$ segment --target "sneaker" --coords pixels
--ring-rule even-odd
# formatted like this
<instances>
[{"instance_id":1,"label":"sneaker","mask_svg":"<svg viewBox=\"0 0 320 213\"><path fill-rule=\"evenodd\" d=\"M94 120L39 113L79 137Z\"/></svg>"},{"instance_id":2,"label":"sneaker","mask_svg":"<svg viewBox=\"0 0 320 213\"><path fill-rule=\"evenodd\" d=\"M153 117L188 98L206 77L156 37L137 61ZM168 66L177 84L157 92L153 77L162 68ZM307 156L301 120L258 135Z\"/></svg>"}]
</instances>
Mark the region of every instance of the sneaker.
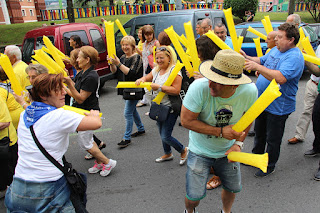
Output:
<instances>
[{"instance_id":1,"label":"sneaker","mask_svg":"<svg viewBox=\"0 0 320 213\"><path fill-rule=\"evenodd\" d=\"M317 173L315 174L314 179L314 180L319 181L320 181L320 168L319 168Z\"/></svg>"},{"instance_id":2,"label":"sneaker","mask_svg":"<svg viewBox=\"0 0 320 213\"><path fill-rule=\"evenodd\" d=\"M138 131L132 134L131 133L131 137L135 137L145 134L145 130L141 131Z\"/></svg>"},{"instance_id":3,"label":"sneaker","mask_svg":"<svg viewBox=\"0 0 320 213\"><path fill-rule=\"evenodd\" d=\"M88 172L92 174L97 173L103 169L103 164L98 164L96 160L95 163L96 164L92 167L88 169Z\"/></svg>"},{"instance_id":4,"label":"sneaker","mask_svg":"<svg viewBox=\"0 0 320 213\"><path fill-rule=\"evenodd\" d=\"M197 213L195 208L194 207L193 213ZM188 213L186 209L185 208L184 213Z\"/></svg>"},{"instance_id":5,"label":"sneaker","mask_svg":"<svg viewBox=\"0 0 320 213\"><path fill-rule=\"evenodd\" d=\"M265 177L273 173L274 173L275 169L274 168L270 169L272 168L268 168L266 173L265 173L261 170L260 170L257 172L256 172L254 176L257 177Z\"/></svg>"},{"instance_id":6,"label":"sneaker","mask_svg":"<svg viewBox=\"0 0 320 213\"><path fill-rule=\"evenodd\" d=\"M84 158L87 160L89 160L93 158L93 156L89 153L87 153Z\"/></svg>"},{"instance_id":7,"label":"sneaker","mask_svg":"<svg viewBox=\"0 0 320 213\"><path fill-rule=\"evenodd\" d=\"M109 175L112 169L116 166L117 162L117 161L110 159L109 158L109 163L107 164L102 164L103 166L102 171L100 173L101 176L105 176Z\"/></svg>"},{"instance_id":8,"label":"sneaker","mask_svg":"<svg viewBox=\"0 0 320 213\"><path fill-rule=\"evenodd\" d=\"M131 140L125 140L123 139L120 143L116 144L121 148L123 148L128 146L131 142Z\"/></svg>"},{"instance_id":9,"label":"sneaker","mask_svg":"<svg viewBox=\"0 0 320 213\"><path fill-rule=\"evenodd\" d=\"M320 153L318 152L313 149L307 151L303 154L307 157L314 157L318 154Z\"/></svg>"},{"instance_id":10,"label":"sneaker","mask_svg":"<svg viewBox=\"0 0 320 213\"><path fill-rule=\"evenodd\" d=\"M140 107L147 106L147 104L140 102L138 103L137 103L136 107Z\"/></svg>"}]
</instances>

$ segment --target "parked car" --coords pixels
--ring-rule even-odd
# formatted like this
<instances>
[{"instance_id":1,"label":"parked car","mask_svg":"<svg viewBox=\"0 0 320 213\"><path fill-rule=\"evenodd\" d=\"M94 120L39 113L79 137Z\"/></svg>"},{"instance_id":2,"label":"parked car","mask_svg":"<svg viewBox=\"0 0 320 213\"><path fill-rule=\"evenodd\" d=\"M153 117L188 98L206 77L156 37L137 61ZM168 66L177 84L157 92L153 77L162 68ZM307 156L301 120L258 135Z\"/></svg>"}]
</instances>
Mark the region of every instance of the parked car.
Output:
<instances>
[{"instance_id":1,"label":"parked car","mask_svg":"<svg viewBox=\"0 0 320 213\"><path fill-rule=\"evenodd\" d=\"M243 36L244 38L242 46L242 50L246 52L249 56L257 56L256 49L255 45L253 41L253 38L257 38L257 36L256 35L252 33L247 31L248 27L250 26L256 30L264 34L265 35L267 35L263 25L261 22L252 22L250 23L241 23L235 26L236 30L237 36ZM319 43L318 41L318 37L315 32L309 25L302 23L300 26L302 27L305 34L309 39L314 49L315 51ZM267 45L263 39L260 39L262 51L265 53L267 49ZM280 25L285 22L272 22L272 26L274 30L277 30Z\"/></svg>"},{"instance_id":2,"label":"parked car","mask_svg":"<svg viewBox=\"0 0 320 213\"><path fill-rule=\"evenodd\" d=\"M318 37L318 40L320 40L320 23L315 23L313 24L309 24L310 27L314 30Z\"/></svg>"},{"instance_id":3,"label":"parked car","mask_svg":"<svg viewBox=\"0 0 320 213\"><path fill-rule=\"evenodd\" d=\"M225 23L225 17L223 11L219 10L207 9L193 9L189 10L180 10L154 13L137 16L126 22L123 26L128 35L132 35L138 43L138 29L143 26L148 24L153 26L155 31L156 38L160 32L172 25L174 29L178 35L185 34L184 26L183 24L190 21L193 27L194 33L196 35L195 29L197 21L206 18L210 18L213 22L213 24L220 22ZM123 36L119 30L115 33L116 39L116 49L119 50L121 49L120 42Z\"/></svg>"},{"instance_id":4,"label":"parked car","mask_svg":"<svg viewBox=\"0 0 320 213\"><path fill-rule=\"evenodd\" d=\"M69 40L72 35L79 35L84 45L88 45L92 46L98 50L99 54L100 61L95 67L100 77L100 89L104 84L108 80L114 78L114 77L110 70L106 57L107 55L106 40L104 35L100 28L95 24L89 23L72 23L70 24L65 24L53 25L34 29L26 33L23 43L22 48L22 58L26 63L30 63L32 58L30 57L34 54L34 50L41 49L44 44L42 40L43 35L47 36L56 47L66 55L70 55L72 48L70 47ZM70 64L67 68L71 76L73 74Z\"/></svg>"}]
</instances>

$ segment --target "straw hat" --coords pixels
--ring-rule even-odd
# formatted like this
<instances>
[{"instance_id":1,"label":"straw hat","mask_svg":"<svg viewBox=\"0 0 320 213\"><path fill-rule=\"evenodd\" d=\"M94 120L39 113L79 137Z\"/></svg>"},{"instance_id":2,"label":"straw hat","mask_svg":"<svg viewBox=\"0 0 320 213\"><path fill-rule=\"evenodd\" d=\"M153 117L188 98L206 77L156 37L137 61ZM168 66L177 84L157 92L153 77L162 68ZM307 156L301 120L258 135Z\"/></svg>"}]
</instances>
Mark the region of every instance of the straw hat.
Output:
<instances>
[{"instance_id":1,"label":"straw hat","mask_svg":"<svg viewBox=\"0 0 320 213\"><path fill-rule=\"evenodd\" d=\"M219 83L225 85L237 85L251 83L251 79L247 76L243 74L243 68L245 60L243 56L232 50L225 50L220 50L215 56L214 60L207 60L201 63L199 69L201 74L208 79L214 82Z\"/></svg>"}]
</instances>

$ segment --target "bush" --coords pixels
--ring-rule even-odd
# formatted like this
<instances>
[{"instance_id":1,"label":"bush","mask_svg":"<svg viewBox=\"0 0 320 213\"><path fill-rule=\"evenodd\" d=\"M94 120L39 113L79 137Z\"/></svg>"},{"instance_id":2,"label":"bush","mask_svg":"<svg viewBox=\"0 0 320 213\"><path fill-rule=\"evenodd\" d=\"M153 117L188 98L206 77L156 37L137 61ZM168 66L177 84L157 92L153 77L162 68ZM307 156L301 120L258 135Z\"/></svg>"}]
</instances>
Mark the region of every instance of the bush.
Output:
<instances>
[{"instance_id":1,"label":"bush","mask_svg":"<svg viewBox=\"0 0 320 213\"><path fill-rule=\"evenodd\" d=\"M232 12L234 16L238 17L243 21L245 21L245 11L254 11L254 14L256 10L257 12L258 4L258 0L225 0L224 3L224 9L228 9L228 8L232 7Z\"/></svg>"}]
</instances>

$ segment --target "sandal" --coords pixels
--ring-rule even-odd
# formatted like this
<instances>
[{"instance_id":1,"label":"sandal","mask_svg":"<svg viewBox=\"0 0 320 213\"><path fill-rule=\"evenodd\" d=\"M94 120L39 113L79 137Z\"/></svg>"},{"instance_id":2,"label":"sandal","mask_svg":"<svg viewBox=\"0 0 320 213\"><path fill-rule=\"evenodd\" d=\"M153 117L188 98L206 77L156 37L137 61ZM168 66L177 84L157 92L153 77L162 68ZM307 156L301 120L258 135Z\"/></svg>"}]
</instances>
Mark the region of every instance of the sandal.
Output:
<instances>
[{"instance_id":1,"label":"sandal","mask_svg":"<svg viewBox=\"0 0 320 213\"><path fill-rule=\"evenodd\" d=\"M87 153L84 158L87 160L89 160L93 158L93 156L89 153Z\"/></svg>"},{"instance_id":2,"label":"sandal","mask_svg":"<svg viewBox=\"0 0 320 213\"><path fill-rule=\"evenodd\" d=\"M220 186L221 185L221 181L219 177L214 175L207 183L206 186L207 190L211 190L216 188Z\"/></svg>"}]
</instances>

